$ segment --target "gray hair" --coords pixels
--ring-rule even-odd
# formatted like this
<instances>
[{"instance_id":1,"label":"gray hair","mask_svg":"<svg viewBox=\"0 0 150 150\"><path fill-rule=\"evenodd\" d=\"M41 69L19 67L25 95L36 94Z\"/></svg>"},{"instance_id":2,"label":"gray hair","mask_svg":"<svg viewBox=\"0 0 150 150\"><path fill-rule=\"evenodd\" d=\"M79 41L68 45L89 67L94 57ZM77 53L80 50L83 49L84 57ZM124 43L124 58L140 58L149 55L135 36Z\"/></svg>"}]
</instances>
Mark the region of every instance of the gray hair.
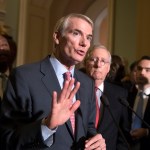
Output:
<instances>
[{"instance_id":1,"label":"gray hair","mask_svg":"<svg viewBox=\"0 0 150 150\"><path fill-rule=\"evenodd\" d=\"M92 52L96 49L105 49L107 52L109 56L109 61L111 64L111 58L112 60L110 52L104 45L99 44L95 45L97 44L93 45L92 48L91 46L87 54L85 59L85 63L86 63L87 59L88 61L91 56Z\"/></svg>"},{"instance_id":2,"label":"gray hair","mask_svg":"<svg viewBox=\"0 0 150 150\"><path fill-rule=\"evenodd\" d=\"M80 18L84 20L90 24L93 29L93 21L88 17L82 14L81 14L72 13L68 15L63 17L59 20L58 21L55 26L54 31L54 32L58 32L62 34L63 35L66 28L68 27L70 17L71 18Z\"/></svg>"}]
</instances>

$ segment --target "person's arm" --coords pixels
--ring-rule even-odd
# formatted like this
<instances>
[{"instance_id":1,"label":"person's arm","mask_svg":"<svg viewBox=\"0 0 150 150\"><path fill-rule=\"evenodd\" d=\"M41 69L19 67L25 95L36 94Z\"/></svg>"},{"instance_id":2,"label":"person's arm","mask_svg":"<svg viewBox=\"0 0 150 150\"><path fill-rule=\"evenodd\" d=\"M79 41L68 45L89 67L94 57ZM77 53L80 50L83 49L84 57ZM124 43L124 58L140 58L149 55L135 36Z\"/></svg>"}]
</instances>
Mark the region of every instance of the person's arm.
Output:
<instances>
[{"instance_id":1,"label":"person's arm","mask_svg":"<svg viewBox=\"0 0 150 150\"><path fill-rule=\"evenodd\" d=\"M40 98L35 86L34 84L31 84L31 81L26 73L21 70L17 70L17 76L16 73L12 74L8 83L7 90L3 101L1 115L0 119L1 125L0 123L1 135L2 139L6 142L2 143L9 148L12 147L15 149L18 149L22 147L39 147L37 146L44 147L48 147L45 144L50 137L44 141L43 136L41 130L41 116L44 116L43 111L35 111L33 107L36 104L40 104L36 102L39 102ZM77 100L70 109L70 104L72 103L72 99L80 87L80 83L76 83L78 84L72 88L74 84L74 78L70 82L66 82L58 98L57 96L57 92L53 92L52 105L48 107L51 111L45 122L47 127L52 130L58 126L63 124L69 119L71 114L79 107L81 101ZM29 89L30 86L33 89ZM42 88L37 89L39 90Z\"/></svg>"},{"instance_id":2,"label":"person's arm","mask_svg":"<svg viewBox=\"0 0 150 150\"><path fill-rule=\"evenodd\" d=\"M69 81L65 81L65 83L61 92L59 96L59 98L56 91L53 92L52 108L50 113L45 120L45 125L50 129L54 129L58 127L58 126L63 124L70 118L71 114L75 112L78 108L80 106L80 102L78 99L71 107L73 97L74 97L80 86L80 84L78 81L74 87L74 85L75 79L73 78Z\"/></svg>"},{"instance_id":3,"label":"person's arm","mask_svg":"<svg viewBox=\"0 0 150 150\"><path fill-rule=\"evenodd\" d=\"M46 146L47 145L49 148L53 143L53 134L56 132L57 128L52 130L50 129L45 125L43 124L45 123L42 123L41 128L43 140L44 140Z\"/></svg>"},{"instance_id":4,"label":"person's arm","mask_svg":"<svg viewBox=\"0 0 150 150\"><path fill-rule=\"evenodd\" d=\"M83 150L90 150L97 149L106 150L106 145L105 140L102 136L101 134L96 134L96 135L89 139L85 141L85 149Z\"/></svg>"}]
</instances>

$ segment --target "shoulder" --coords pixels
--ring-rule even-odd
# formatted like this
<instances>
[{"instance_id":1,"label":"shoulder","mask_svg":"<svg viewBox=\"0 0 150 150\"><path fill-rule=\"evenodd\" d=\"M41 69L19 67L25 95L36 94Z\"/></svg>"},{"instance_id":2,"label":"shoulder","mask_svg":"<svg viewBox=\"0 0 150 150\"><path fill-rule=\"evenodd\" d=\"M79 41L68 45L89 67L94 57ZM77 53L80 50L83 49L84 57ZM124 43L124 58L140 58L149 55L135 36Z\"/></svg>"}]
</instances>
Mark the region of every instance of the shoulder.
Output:
<instances>
[{"instance_id":1,"label":"shoulder","mask_svg":"<svg viewBox=\"0 0 150 150\"><path fill-rule=\"evenodd\" d=\"M49 63L49 61L48 57L47 57L43 59L32 63L26 64L21 65L13 69L14 70L18 70L16 71L20 70L18 71L25 71L23 70L28 71L32 70L30 71L37 69L37 67L39 67L44 63Z\"/></svg>"},{"instance_id":2,"label":"shoulder","mask_svg":"<svg viewBox=\"0 0 150 150\"><path fill-rule=\"evenodd\" d=\"M48 59L49 60L47 57L44 59L33 63L21 65L13 69L10 76L17 76L15 77L21 76L25 76L23 77L28 76L26 77L32 76L32 78L35 73L36 75L40 72L41 68L41 66L43 63L48 64L49 63Z\"/></svg>"},{"instance_id":3,"label":"shoulder","mask_svg":"<svg viewBox=\"0 0 150 150\"><path fill-rule=\"evenodd\" d=\"M75 73L74 76L76 80L80 82L81 85L88 89L89 89L89 88L91 85L94 89L94 84L95 84L93 79L87 75L87 74L82 72L82 71L75 69Z\"/></svg>"},{"instance_id":4,"label":"shoulder","mask_svg":"<svg viewBox=\"0 0 150 150\"><path fill-rule=\"evenodd\" d=\"M105 82L104 83L104 88L105 92L109 94L110 95L118 96L127 97L128 93L127 89L124 88L120 86L113 83L111 83L107 81Z\"/></svg>"},{"instance_id":5,"label":"shoulder","mask_svg":"<svg viewBox=\"0 0 150 150\"><path fill-rule=\"evenodd\" d=\"M104 84L105 87L107 87L111 88L115 90L117 90L128 91L123 87L118 85L107 81L105 81Z\"/></svg>"},{"instance_id":6,"label":"shoulder","mask_svg":"<svg viewBox=\"0 0 150 150\"><path fill-rule=\"evenodd\" d=\"M75 77L79 80L92 82L91 81L93 82L94 80L85 73L84 73L81 71L77 69L75 69Z\"/></svg>"}]
</instances>

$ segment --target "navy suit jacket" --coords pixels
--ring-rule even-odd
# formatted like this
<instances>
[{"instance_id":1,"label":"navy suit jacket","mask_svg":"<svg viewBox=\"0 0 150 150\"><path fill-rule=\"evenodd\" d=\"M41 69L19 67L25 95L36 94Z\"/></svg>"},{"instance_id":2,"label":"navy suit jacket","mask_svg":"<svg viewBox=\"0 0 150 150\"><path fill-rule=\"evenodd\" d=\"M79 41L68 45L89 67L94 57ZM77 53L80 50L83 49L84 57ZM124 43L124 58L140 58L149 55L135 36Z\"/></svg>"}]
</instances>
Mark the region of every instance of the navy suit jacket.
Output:
<instances>
[{"instance_id":1,"label":"navy suit jacket","mask_svg":"<svg viewBox=\"0 0 150 150\"><path fill-rule=\"evenodd\" d=\"M138 91L135 86L134 86L129 93L128 100L129 103L132 109L133 109L134 104L135 102L136 96ZM139 141L141 144L141 150L149 150L150 148L150 134L148 136L144 137ZM150 125L150 95L148 101L146 108L143 118L144 121ZM132 111L129 110L130 116L129 114L130 118L130 127L132 123ZM143 122L142 124L142 128L148 128ZM149 131L150 132L150 128Z\"/></svg>"},{"instance_id":2,"label":"navy suit jacket","mask_svg":"<svg viewBox=\"0 0 150 150\"><path fill-rule=\"evenodd\" d=\"M120 98L127 98L127 91L121 87L117 85L110 83L106 81L105 83L104 81L104 94L108 99L110 105L109 107L114 117L114 118L121 129L125 137L127 138L129 134L129 125L127 108L124 107L119 101ZM105 139L106 145L107 150L128 150L128 147L117 128L115 124L107 107L104 106L106 105L101 104L100 111L100 116L101 116L98 129L98 132L102 134Z\"/></svg>"},{"instance_id":3,"label":"navy suit jacket","mask_svg":"<svg viewBox=\"0 0 150 150\"><path fill-rule=\"evenodd\" d=\"M44 143L41 133L41 120L49 115L51 110L52 94L53 91L60 93L61 89L53 68L49 60L49 56L43 60L34 64L24 65L14 69L9 79L8 84L4 98L2 104L2 114L0 119L1 125L1 140L6 142L1 143L1 147L3 147L3 150L7 149L20 150L28 149L53 150L60 150L83 149L84 145L85 138L92 136L96 134L96 130L94 126L96 110L95 112L95 105L94 82L88 76L81 72L75 69L74 78L81 83L79 90L76 95L76 99L78 99L82 102L79 108L75 113L76 119L76 128L75 135L73 135L70 120L69 120L64 124L58 127L57 131L53 136L53 143L51 147L47 147Z\"/></svg>"}]
</instances>

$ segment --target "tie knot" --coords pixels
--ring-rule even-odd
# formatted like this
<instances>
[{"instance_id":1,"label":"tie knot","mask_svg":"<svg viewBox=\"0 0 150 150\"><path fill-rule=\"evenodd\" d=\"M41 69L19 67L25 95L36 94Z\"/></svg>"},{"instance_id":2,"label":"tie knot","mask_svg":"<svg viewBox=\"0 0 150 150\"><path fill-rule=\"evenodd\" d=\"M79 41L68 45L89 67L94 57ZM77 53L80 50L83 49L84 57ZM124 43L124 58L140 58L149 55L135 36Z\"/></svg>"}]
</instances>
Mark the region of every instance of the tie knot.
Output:
<instances>
[{"instance_id":1,"label":"tie knot","mask_svg":"<svg viewBox=\"0 0 150 150\"><path fill-rule=\"evenodd\" d=\"M65 72L64 75L64 79L69 81L70 79L71 81L71 72L67 71L69 72Z\"/></svg>"},{"instance_id":2,"label":"tie knot","mask_svg":"<svg viewBox=\"0 0 150 150\"><path fill-rule=\"evenodd\" d=\"M99 90L98 89L98 87L95 87L95 91Z\"/></svg>"},{"instance_id":3,"label":"tie knot","mask_svg":"<svg viewBox=\"0 0 150 150\"><path fill-rule=\"evenodd\" d=\"M139 97L142 98L143 98L144 93L142 92L144 91L140 91L139 93Z\"/></svg>"}]
</instances>

